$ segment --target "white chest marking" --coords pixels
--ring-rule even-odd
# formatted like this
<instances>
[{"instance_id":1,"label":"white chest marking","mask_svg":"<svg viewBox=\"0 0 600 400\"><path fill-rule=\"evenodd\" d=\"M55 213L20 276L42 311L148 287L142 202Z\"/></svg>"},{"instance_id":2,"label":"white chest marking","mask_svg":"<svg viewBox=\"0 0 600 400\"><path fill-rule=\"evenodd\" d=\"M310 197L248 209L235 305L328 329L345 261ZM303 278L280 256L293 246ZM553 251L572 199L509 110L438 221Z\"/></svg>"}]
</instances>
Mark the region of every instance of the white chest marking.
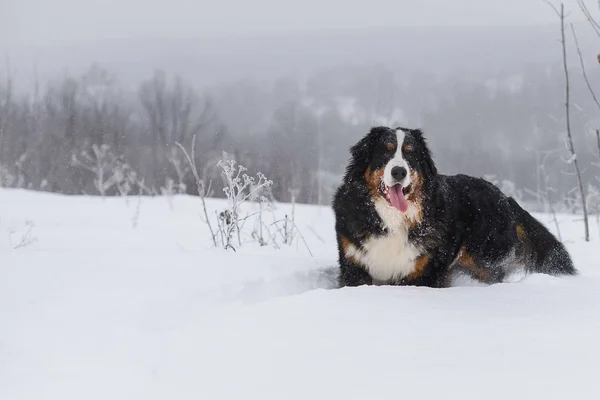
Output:
<instances>
[{"instance_id":1,"label":"white chest marking","mask_svg":"<svg viewBox=\"0 0 600 400\"><path fill-rule=\"evenodd\" d=\"M352 245L348 246L346 250L346 255L354 259L366 267L372 277L377 281L387 282L403 278L414 272L415 261L423 251L408 241L408 218L417 211L409 209L403 214L387 204L385 200L381 199L375 202L376 209L387 228L389 233L385 236L373 237L365 241L360 249Z\"/></svg>"}]
</instances>

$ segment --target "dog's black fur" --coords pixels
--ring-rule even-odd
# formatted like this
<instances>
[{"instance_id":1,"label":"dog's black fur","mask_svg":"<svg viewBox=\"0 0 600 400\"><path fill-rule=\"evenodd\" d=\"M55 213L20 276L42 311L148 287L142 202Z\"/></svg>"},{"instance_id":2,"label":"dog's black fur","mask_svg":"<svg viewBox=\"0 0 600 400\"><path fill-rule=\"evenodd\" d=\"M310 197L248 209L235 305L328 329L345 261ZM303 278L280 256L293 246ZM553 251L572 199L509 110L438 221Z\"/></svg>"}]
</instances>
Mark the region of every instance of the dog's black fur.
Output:
<instances>
[{"instance_id":1,"label":"dog's black fur","mask_svg":"<svg viewBox=\"0 0 600 400\"><path fill-rule=\"evenodd\" d=\"M576 274L571 258L563 245L538 221L518 205L514 199L506 196L495 186L485 180L464 175L447 176L439 174L421 130L399 128L404 134L404 143L397 143L396 129L375 127L351 149L351 159L342 182L334 197L333 208L335 214L340 268L339 286L356 286L366 284L392 284L443 287L450 286L455 273L465 273L478 280L489 284L501 282L506 274L522 267L525 271L553 274ZM390 262L382 251L365 258L367 241L382 239L393 232L375 205L377 201L382 202L386 197L380 190L384 168L394 155L391 149L400 149L413 179L411 185L405 188L408 204L416 210L416 217L403 219L400 230L405 230L406 241L397 244L405 243L419 250L417 256L401 274L392 276L384 281L375 282L370 270L369 260L375 258L383 263ZM395 213L402 213L387 202L387 206Z\"/></svg>"}]
</instances>

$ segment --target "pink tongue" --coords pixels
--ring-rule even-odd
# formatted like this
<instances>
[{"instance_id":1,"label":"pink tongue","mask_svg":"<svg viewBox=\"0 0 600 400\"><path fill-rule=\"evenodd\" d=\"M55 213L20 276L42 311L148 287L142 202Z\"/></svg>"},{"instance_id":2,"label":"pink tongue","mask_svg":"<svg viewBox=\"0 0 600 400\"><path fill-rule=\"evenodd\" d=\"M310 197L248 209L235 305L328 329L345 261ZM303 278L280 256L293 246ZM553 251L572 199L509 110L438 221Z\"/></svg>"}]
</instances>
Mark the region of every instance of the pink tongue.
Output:
<instances>
[{"instance_id":1,"label":"pink tongue","mask_svg":"<svg viewBox=\"0 0 600 400\"><path fill-rule=\"evenodd\" d=\"M408 204L406 200L402 191L402 186L398 184L393 186L389 188L389 195L391 204L396 208L403 213L407 211L408 207Z\"/></svg>"}]
</instances>

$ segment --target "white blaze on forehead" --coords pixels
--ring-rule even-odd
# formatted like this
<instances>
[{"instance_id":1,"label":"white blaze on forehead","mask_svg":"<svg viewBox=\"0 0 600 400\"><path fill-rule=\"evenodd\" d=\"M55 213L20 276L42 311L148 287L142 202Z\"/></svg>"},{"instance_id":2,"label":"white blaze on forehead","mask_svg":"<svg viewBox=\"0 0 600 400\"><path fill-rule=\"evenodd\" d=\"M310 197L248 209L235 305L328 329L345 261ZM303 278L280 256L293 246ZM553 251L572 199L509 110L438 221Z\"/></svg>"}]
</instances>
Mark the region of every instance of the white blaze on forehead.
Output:
<instances>
[{"instance_id":1,"label":"white blaze on forehead","mask_svg":"<svg viewBox=\"0 0 600 400\"><path fill-rule=\"evenodd\" d=\"M401 183L403 187L408 186L411 182L409 165L403 157L402 154L402 149L405 137L405 133L402 129L397 129L396 132L397 140L397 144L396 151L393 158L388 162L384 170L383 180L385 185L389 187L397 183L391 174L392 168L397 166L406 168L407 175Z\"/></svg>"}]
</instances>

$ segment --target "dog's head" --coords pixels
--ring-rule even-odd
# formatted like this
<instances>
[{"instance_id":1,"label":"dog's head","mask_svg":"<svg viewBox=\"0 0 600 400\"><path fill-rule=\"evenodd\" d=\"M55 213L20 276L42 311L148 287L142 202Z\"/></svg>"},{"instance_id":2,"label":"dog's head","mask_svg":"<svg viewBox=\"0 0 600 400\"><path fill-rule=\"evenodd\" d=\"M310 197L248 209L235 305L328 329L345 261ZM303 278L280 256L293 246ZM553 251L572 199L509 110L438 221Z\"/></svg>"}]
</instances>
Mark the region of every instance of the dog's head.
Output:
<instances>
[{"instance_id":1,"label":"dog's head","mask_svg":"<svg viewBox=\"0 0 600 400\"><path fill-rule=\"evenodd\" d=\"M389 204L403 213L407 212L410 201L420 201L424 182L429 178L438 173L425 140L420 130L401 128L375 127L350 149L352 158L348 168L348 173L357 176L361 176L365 179L372 196L382 196Z\"/></svg>"}]
</instances>

